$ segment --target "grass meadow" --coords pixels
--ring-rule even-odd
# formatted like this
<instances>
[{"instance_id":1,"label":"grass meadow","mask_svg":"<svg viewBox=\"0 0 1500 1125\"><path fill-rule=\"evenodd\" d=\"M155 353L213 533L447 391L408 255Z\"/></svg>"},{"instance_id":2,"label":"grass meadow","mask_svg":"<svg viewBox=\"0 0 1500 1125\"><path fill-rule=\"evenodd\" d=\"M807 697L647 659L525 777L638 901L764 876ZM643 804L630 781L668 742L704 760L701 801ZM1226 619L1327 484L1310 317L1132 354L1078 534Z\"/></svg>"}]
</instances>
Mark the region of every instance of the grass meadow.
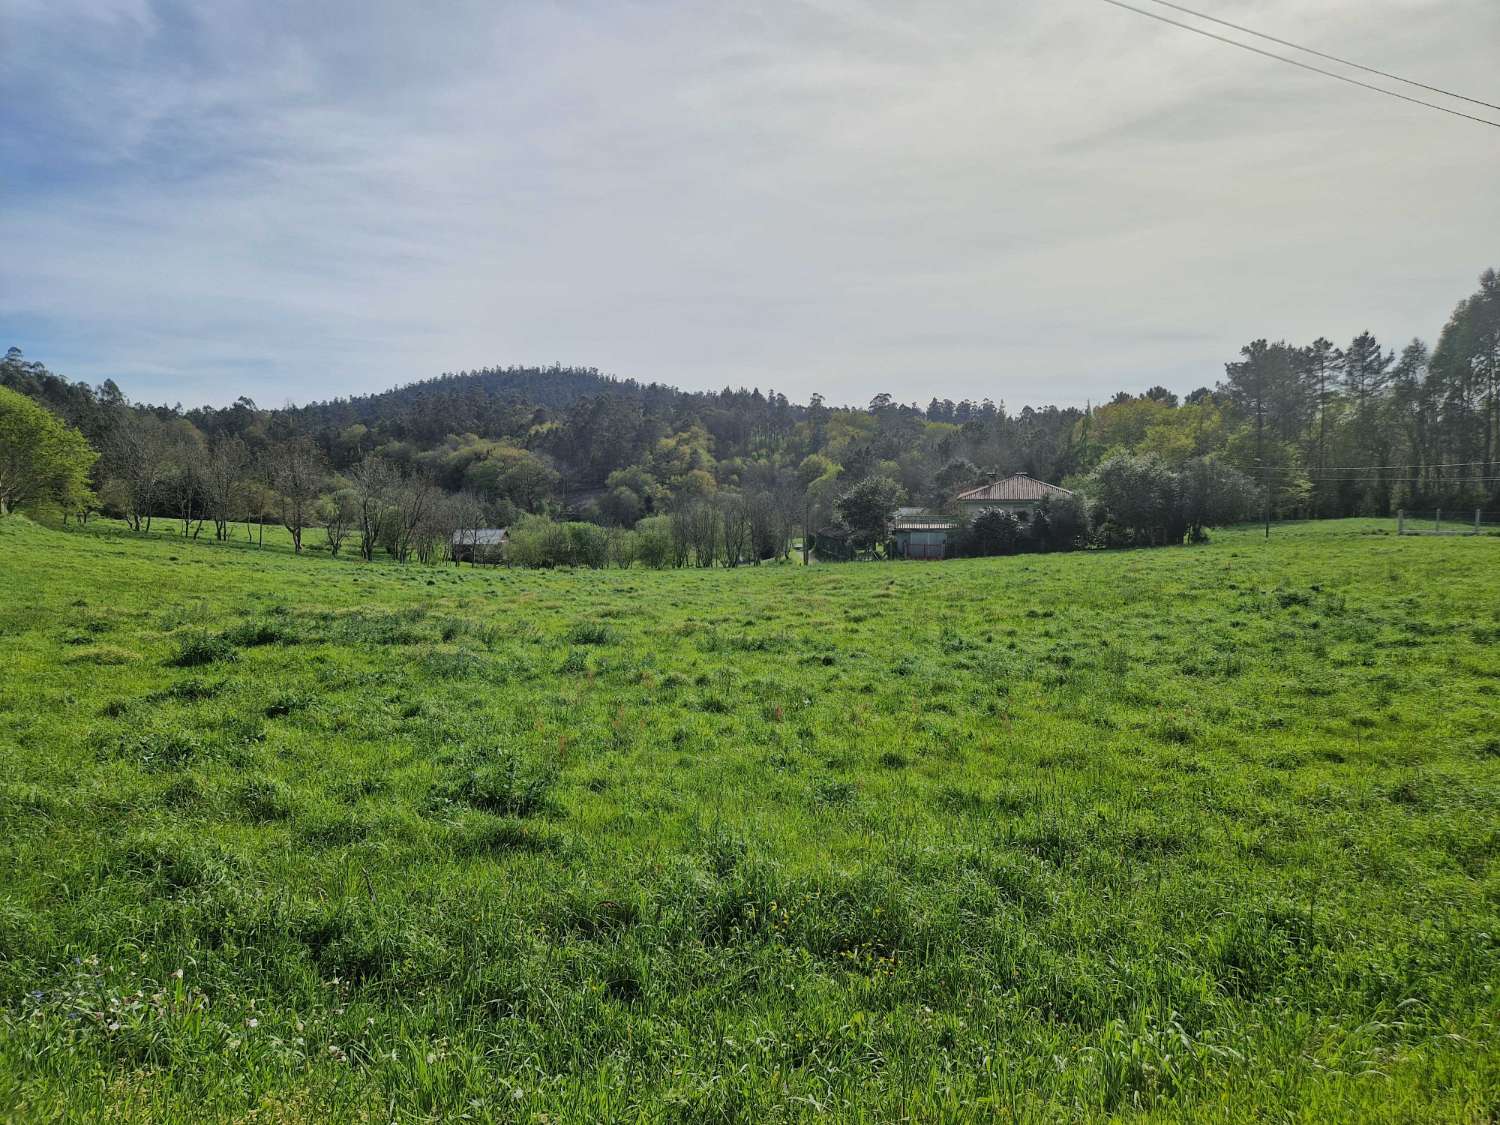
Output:
<instances>
[{"instance_id":1,"label":"grass meadow","mask_svg":"<svg viewBox=\"0 0 1500 1125\"><path fill-rule=\"evenodd\" d=\"M1397 538L1370 520L1224 532L1204 547L963 561L686 571L531 572L295 558L271 535L266 549L130 535L108 525L61 533L14 518L0 525L0 1116L16 1121L1050 1121L1058 1119L1496 1121L1500 1110L1500 538Z\"/></svg>"}]
</instances>

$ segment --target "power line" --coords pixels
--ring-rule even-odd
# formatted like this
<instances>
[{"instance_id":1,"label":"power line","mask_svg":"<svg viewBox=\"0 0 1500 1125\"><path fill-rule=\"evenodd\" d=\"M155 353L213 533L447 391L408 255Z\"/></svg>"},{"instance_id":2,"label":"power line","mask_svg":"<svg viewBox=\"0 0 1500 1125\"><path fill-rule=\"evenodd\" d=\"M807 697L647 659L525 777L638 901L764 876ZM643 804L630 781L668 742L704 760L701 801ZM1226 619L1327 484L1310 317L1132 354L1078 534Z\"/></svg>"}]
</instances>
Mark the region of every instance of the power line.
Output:
<instances>
[{"instance_id":1,"label":"power line","mask_svg":"<svg viewBox=\"0 0 1500 1125\"><path fill-rule=\"evenodd\" d=\"M1150 2L1169 8L1267 40L1274 43L1346 66L1432 92L1495 110L1500 110L1500 104L1491 103L1442 88L1407 78L1267 34L1167 0L1150 0Z\"/></svg>"},{"instance_id":2,"label":"power line","mask_svg":"<svg viewBox=\"0 0 1500 1125\"><path fill-rule=\"evenodd\" d=\"M1427 469L1446 468L1465 468L1495 464L1498 462L1484 459L1470 462L1452 463L1440 463L1417 466L1409 464L1387 465L1351 465L1347 466L1321 465L1311 467L1320 472L1398 470L1406 471L1415 468ZM1284 466L1281 471L1299 471Z\"/></svg>"},{"instance_id":3,"label":"power line","mask_svg":"<svg viewBox=\"0 0 1500 1125\"><path fill-rule=\"evenodd\" d=\"M1261 48L1125 3L1121 0L1102 0L1107 4L1240 48L1244 50L1355 86L1447 114L1499 129L1500 122L1477 116L1397 92Z\"/></svg>"},{"instance_id":4,"label":"power line","mask_svg":"<svg viewBox=\"0 0 1500 1125\"><path fill-rule=\"evenodd\" d=\"M1312 482L1319 482L1330 483L1337 482L1378 484L1383 483L1400 483L1400 478L1391 478L1385 481L1369 477L1357 477L1335 476L1328 477L1314 476L1308 476L1301 478ZM1479 476L1462 478L1449 483L1480 483L1500 481L1500 476Z\"/></svg>"}]
</instances>

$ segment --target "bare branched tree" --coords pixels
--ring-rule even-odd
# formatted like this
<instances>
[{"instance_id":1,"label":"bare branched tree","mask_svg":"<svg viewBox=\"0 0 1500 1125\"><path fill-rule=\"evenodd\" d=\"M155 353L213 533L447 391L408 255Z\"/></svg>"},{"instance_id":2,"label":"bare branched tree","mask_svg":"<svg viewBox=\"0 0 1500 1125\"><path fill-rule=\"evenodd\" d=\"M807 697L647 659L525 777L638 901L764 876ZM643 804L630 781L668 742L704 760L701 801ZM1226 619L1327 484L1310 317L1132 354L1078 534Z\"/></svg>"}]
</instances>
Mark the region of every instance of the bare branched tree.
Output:
<instances>
[{"instance_id":1,"label":"bare branched tree","mask_svg":"<svg viewBox=\"0 0 1500 1125\"><path fill-rule=\"evenodd\" d=\"M277 451L273 471L273 483L278 496L281 521L291 535L295 553L301 553L303 532L315 520L317 502L327 476L322 454L309 438L297 437L287 442Z\"/></svg>"},{"instance_id":2,"label":"bare branched tree","mask_svg":"<svg viewBox=\"0 0 1500 1125\"><path fill-rule=\"evenodd\" d=\"M367 454L348 474L355 505L355 526L358 533L361 555L367 562L372 560L390 519L392 494L399 479L388 462L373 454Z\"/></svg>"},{"instance_id":3,"label":"bare branched tree","mask_svg":"<svg viewBox=\"0 0 1500 1125\"><path fill-rule=\"evenodd\" d=\"M229 527L242 505L245 481L250 463L249 453L243 441L238 436L218 438L210 448L202 466L201 482L205 510L214 525L216 539L223 541L229 538Z\"/></svg>"},{"instance_id":4,"label":"bare branched tree","mask_svg":"<svg viewBox=\"0 0 1500 1125\"><path fill-rule=\"evenodd\" d=\"M152 514L162 499L172 466L172 444L170 427L155 415L122 407L109 436L108 471L120 485L128 521L134 531L150 530Z\"/></svg>"},{"instance_id":5,"label":"bare branched tree","mask_svg":"<svg viewBox=\"0 0 1500 1125\"><path fill-rule=\"evenodd\" d=\"M745 496L737 491L724 491L717 496L717 521L722 547L721 563L726 567L736 567L744 560L749 550L751 529L750 506Z\"/></svg>"},{"instance_id":6,"label":"bare branched tree","mask_svg":"<svg viewBox=\"0 0 1500 1125\"><path fill-rule=\"evenodd\" d=\"M478 564L478 534L487 519L487 507L477 492L466 490L452 497L450 503L450 515L455 527L449 545L449 557L457 564L464 553L468 554L472 566Z\"/></svg>"},{"instance_id":7,"label":"bare branched tree","mask_svg":"<svg viewBox=\"0 0 1500 1125\"><path fill-rule=\"evenodd\" d=\"M420 472L414 472L399 481L392 493L394 521L392 527L394 552L399 562L407 562L418 545L418 533L428 522L442 495L441 491L431 478Z\"/></svg>"},{"instance_id":8,"label":"bare branched tree","mask_svg":"<svg viewBox=\"0 0 1500 1125\"><path fill-rule=\"evenodd\" d=\"M322 499L319 506L319 513L331 555L337 557L358 519L358 504L354 489L341 486Z\"/></svg>"}]
</instances>

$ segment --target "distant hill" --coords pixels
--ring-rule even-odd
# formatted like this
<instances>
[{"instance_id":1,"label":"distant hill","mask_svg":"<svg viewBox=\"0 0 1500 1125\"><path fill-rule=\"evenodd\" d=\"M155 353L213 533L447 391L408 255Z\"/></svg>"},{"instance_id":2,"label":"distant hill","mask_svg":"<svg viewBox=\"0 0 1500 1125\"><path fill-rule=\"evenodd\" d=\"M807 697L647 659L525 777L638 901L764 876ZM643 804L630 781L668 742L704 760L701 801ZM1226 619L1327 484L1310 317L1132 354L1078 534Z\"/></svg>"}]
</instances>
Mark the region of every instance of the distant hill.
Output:
<instances>
[{"instance_id":1,"label":"distant hill","mask_svg":"<svg viewBox=\"0 0 1500 1125\"><path fill-rule=\"evenodd\" d=\"M660 384L646 384L602 374L595 368L553 366L545 367L498 367L444 374L376 393L311 403L282 411L303 427L316 431L338 430L357 424L399 432L410 441L432 441L454 432L496 433L515 432L521 416L539 409L560 412L582 399L603 395L633 399L674 400L686 393Z\"/></svg>"}]
</instances>

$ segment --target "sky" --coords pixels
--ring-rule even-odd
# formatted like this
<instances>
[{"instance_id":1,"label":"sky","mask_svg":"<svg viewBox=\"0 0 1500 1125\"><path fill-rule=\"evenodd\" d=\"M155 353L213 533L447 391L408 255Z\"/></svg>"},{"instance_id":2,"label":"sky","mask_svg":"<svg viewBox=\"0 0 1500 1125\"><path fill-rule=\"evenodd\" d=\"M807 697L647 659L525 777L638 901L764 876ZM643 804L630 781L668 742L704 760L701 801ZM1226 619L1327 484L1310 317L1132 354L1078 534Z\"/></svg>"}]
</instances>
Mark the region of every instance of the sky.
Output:
<instances>
[{"instance_id":1,"label":"sky","mask_svg":"<svg viewBox=\"0 0 1500 1125\"><path fill-rule=\"evenodd\" d=\"M1431 340L1486 266L1500 266L1500 132L1337 83L1090 0L818 0L770 3L540 2L0 0L0 339L74 380L115 379L135 401L224 404L246 394L264 407L374 391L448 371L553 361L696 390L749 385L839 403L947 397L1072 406L1160 383L1181 392L1216 381L1241 345L1257 337L1346 341L1366 328L1397 349L1415 334ZM1469 0L1188 0L1210 14L1499 104L1500 2Z\"/></svg>"}]
</instances>

